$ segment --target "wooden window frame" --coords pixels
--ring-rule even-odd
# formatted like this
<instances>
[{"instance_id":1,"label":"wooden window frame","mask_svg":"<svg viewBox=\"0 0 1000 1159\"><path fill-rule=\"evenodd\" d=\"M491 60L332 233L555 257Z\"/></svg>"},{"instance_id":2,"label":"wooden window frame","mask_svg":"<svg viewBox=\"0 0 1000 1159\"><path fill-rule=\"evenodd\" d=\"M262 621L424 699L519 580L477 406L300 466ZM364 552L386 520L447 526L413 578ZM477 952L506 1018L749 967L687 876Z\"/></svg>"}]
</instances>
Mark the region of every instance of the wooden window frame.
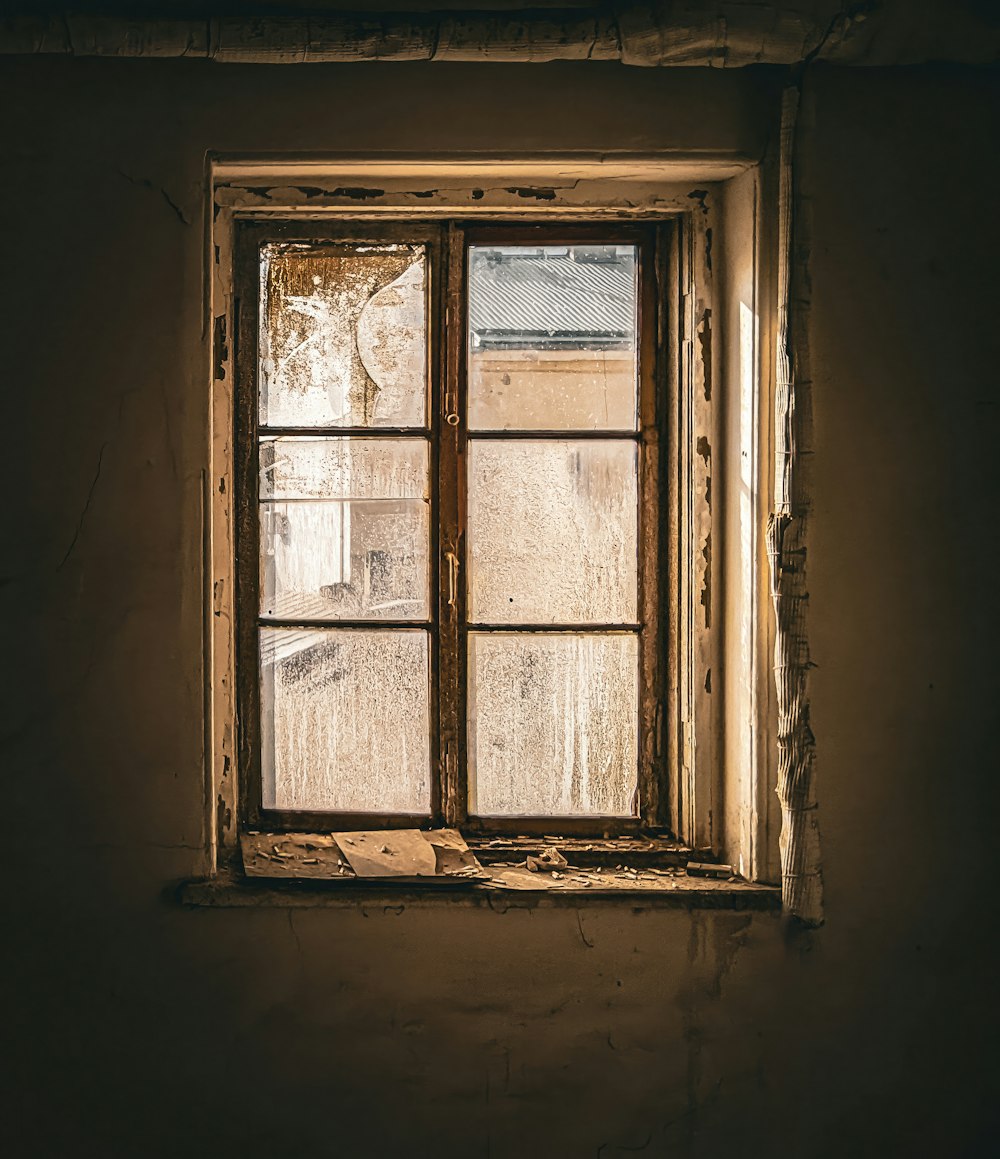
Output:
<instances>
[{"instance_id":1,"label":"wooden window frame","mask_svg":"<svg viewBox=\"0 0 1000 1159\"><path fill-rule=\"evenodd\" d=\"M372 221L341 219L305 221L247 219L235 222L234 285L236 588L236 700L238 784L242 828L282 832L323 832L448 824L472 833L610 837L668 829L670 809L668 675L675 662L672 627L679 613L669 595L677 589L668 551L675 522L671 464L677 422L672 410L669 276L675 226L673 220L616 222L548 219L536 222L467 221L458 215L441 221L401 217ZM541 438L634 439L638 447L638 621L636 626L607 625L602 630L636 632L639 642L638 814L633 817L469 817L467 809L467 659L469 624L466 617L465 558L467 411L466 365L468 249L474 244L589 244L635 244L639 251L638 352L638 423L635 431L476 431L472 438L536 439ZM431 802L427 814L343 813L262 809L260 776L258 403L260 258L264 245L287 243L334 246L359 242L426 245L428 278L429 386L425 428L269 428L267 433L416 438L428 441L430 478L430 618L426 621L322 621L322 626L340 629L414 627L429 631ZM510 625L491 628L521 634L602 631L600 625ZM449 601L446 554L458 560L457 600Z\"/></svg>"}]
</instances>

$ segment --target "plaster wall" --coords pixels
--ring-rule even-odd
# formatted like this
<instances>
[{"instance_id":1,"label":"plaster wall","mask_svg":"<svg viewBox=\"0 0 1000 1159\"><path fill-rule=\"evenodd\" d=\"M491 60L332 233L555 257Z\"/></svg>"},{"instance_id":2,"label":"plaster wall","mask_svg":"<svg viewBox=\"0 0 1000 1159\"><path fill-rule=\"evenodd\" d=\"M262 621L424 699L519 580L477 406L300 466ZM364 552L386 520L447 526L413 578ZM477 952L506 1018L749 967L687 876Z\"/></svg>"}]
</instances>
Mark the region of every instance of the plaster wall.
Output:
<instances>
[{"instance_id":1,"label":"plaster wall","mask_svg":"<svg viewBox=\"0 0 1000 1159\"><path fill-rule=\"evenodd\" d=\"M371 910L182 910L167 899L172 884L204 866L203 475L208 459L208 342L204 304L205 151L669 149L761 154L775 105L771 73L631 70L616 65L219 67L201 62L13 60L0 63L3 372L7 427L3 576L6 689L2 700L8 920L8 1125L19 1155L293 1155L583 1156L764 1154L799 1157L983 1154L988 1147L996 1019L987 900L996 799L993 576L998 337L990 303L997 228L987 209L997 173L983 143L996 139L997 77L970 69L812 70L805 81L799 160L796 317L811 347L815 505L809 557L812 684L828 910L822 931L795 936L775 917L616 908L475 910L431 905Z\"/></svg>"}]
</instances>

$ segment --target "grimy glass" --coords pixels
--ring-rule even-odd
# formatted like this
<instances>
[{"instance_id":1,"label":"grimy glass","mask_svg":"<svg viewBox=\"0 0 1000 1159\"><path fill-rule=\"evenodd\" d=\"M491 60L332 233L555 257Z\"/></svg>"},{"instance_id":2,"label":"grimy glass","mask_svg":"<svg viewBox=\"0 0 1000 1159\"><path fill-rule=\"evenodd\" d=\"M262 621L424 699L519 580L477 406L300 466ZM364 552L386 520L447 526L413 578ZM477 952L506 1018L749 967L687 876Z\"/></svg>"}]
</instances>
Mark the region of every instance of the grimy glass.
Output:
<instances>
[{"instance_id":1,"label":"grimy glass","mask_svg":"<svg viewBox=\"0 0 1000 1159\"><path fill-rule=\"evenodd\" d=\"M656 229L639 226L503 226L401 223L376 227L246 223L239 236L240 309L237 412L240 757L248 821L288 828L334 828L443 822L490 830L620 831L658 819L657 715L661 642L657 597L659 512L655 285Z\"/></svg>"}]
</instances>

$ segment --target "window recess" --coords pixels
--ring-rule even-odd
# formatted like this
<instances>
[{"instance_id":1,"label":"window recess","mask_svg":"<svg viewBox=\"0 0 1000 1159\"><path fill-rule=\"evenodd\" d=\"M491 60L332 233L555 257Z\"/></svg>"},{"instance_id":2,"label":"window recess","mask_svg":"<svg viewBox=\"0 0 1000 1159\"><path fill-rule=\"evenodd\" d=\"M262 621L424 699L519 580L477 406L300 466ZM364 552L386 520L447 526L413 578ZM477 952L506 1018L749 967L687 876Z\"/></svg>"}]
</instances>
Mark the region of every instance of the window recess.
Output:
<instances>
[{"instance_id":1,"label":"window recess","mask_svg":"<svg viewBox=\"0 0 1000 1159\"><path fill-rule=\"evenodd\" d=\"M660 531L668 502L661 484L667 350L663 302L667 226L636 223L469 225L459 222L300 223L237 223L237 661L240 797L247 828L291 832L452 825L471 832L612 836L666 826L665 637L661 592L669 591Z\"/></svg>"}]
</instances>

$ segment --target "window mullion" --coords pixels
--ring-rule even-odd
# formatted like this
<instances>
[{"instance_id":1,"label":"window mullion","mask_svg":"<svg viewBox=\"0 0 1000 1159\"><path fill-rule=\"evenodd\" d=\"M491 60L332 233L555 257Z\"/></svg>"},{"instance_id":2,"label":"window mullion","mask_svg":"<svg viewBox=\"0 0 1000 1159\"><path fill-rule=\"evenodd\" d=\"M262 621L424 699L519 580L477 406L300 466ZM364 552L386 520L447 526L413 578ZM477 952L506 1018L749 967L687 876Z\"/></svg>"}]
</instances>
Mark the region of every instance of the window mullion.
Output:
<instances>
[{"instance_id":1,"label":"window mullion","mask_svg":"<svg viewBox=\"0 0 1000 1159\"><path fill-rule=\"evenodd\" d=\"M464 657L465 577L464 538L465 441L462 378L464 355L464 232L454 223L449 223L446 236L443 287L444 304L440 329L440 389L434 416L439 431L438 518L439 533L437 558L439 622L438 645L439 705L440 723L438 761L442 814L447 825L461 824L467 816L464 770L465 664Z\"/></svg>"},{"instance_id":2,"label":"window mullion","mask_svg":"<svg viewBox=\"0 0 1000 1159\"><path fill-rule=\"evenodd\" d=\"M664 701L664 665L663 592L670 590L664 571L664 516L661 431L664 417L666 364L670 345L664 309L666 277L666 243L668 227L659 226L644 246L641 266L639 388L641 447L639 470L639 557L638 586L640 619L643 626L640 635L640 749L639 790L640 818L648 825L662 825L666 819L663 771L666 764L666 707Z\"/></svg>"}]
</instances>

